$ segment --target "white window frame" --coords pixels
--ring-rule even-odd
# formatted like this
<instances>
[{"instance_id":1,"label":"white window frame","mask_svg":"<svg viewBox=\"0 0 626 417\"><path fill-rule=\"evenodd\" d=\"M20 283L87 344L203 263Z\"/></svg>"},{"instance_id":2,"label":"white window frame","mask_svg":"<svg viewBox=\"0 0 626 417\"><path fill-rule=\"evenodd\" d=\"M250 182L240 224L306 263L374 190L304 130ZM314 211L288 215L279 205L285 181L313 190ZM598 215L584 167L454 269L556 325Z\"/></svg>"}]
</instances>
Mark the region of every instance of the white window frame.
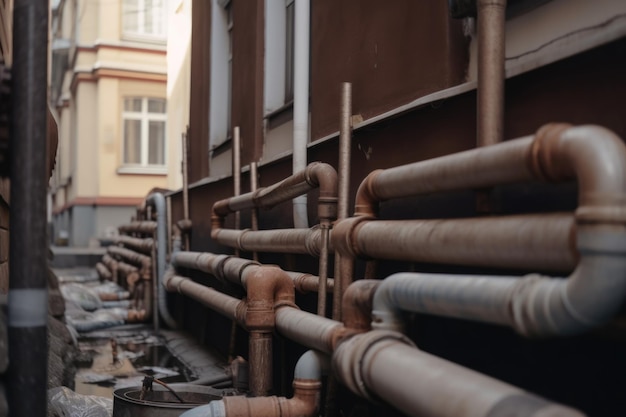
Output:
<instances>
[{"instance_id":1,"label":"white window frame","mask_svg":"<svg viewBox=\"0 0 626 417\"><path fill-rule=\"evenodd\" d=\"M160 100L164 101L167 107L167 102L164 98L154 97L127 96L122 98L122 109L124 109L124 101L127 99L141 99L142 104L141 111L136 111L122 110L122 167L117 171L120 173L150 173L161 174L166 172L167 163L167 108L164 113L153 113L148 111L148 100ZM140 163L126 163L126 149L125 122L128 120L139 120L141 124L140 151ZM163 164L149 164L149 123L153 121L162 121L164 124L163 133Z\"/></svg>"},{"instance_id":2,"label":"white window frame","mask_svg":"<svg viewBox=\"0 0 626 417\"><path fill-rule=\"evenodd\" d=\"M138 4L136 10L132 9L126 0L122 0L122 18L121 22L122 34L124 39L155 42L162 43L166 42L167 38L167 0L160 0L162 3L160 8L154 7L149 11L146 9L145 0L136 0ZM147 12L152 13L154 19L160 19L162 23L162 30L158 33L149 33L145 31L145 20ZM125 29L125 20L135 16L137 20L137 31L130 31Z\"/></svg>"},{"instance_id":3,"label":"white window frame","mask_svg":"<svg viewBox=\"0 0 626 417\"><path fill-rule=\"evenodd\" d=\"M209 150L211 151L228 140L231 126L232 76L232 37L233 22L229 22L229 7L232 12L232 0L212 0L211 45L210 94L209 135Z\"/></svg>"},{"instance_id":4,"label":"white window frame","mask_svg":"<svg viewBox=\"0 0 626 417\"><path fill-rule=\"evenodd\" d=\"M287 60L291 58L291 92L293 96L293 50L290 56L287 50L288 44L287 23L287 10L289 6L294 4L294 0L265 0L265 16L266 20L265 29L265 60L264 83L264 116L270 115L274 112L281 109L290 103L294 99L287 96L288 90L287 86L288 78L288 64Z\"/></svg>"}]
</instances>

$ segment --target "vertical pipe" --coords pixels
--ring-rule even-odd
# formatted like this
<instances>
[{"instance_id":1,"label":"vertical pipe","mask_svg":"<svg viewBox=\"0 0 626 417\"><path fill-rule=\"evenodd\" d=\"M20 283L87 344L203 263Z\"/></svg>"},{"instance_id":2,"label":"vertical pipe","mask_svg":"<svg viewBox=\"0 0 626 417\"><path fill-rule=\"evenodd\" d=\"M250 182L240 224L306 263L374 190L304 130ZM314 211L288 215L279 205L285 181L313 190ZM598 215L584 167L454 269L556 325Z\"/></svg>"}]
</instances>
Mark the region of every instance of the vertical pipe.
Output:
<instances>
[{"instance_id":1,"label":"vertical pipe","mask_svg":"<svg viewBox=\"0 0 626 417\"><path fill-rule=\"evenodd\" d=\"M189 194L188 179L188 142L187 144L188 138L187 132L182 134L182 152L183 156L182 161L183 192L183 217L185 220L189 220L190 213L189 206L189 199L188 192ZM185 249L190 251L189 233L185 233ZM168 213L170 212L168 209Z\"/></svg>"},{"instance_id":2,"label":"vertical pipe","mask_svg":"<svg viewBox=\"0 0 626 417\"><path fill-rule=\"evenodd\" d=\"M233 131L232 158L233 186L233 195L238 197L241 193L241 180L240 131L239 126L234 126ZM231 331L229 345L229 361L235 358L237 323L234 319L231 323ZM235 211L235 220L234 229L239 230L241 226L241 222L240 211ZM234 253L236 257L240 255L239 249L235 248Z\"/></svg>"},{"instance_id":3,"label":"vertical pipe","mask_svg":"<svg viewBox=\"0 0 626 417\"><path fill-rule=\"evenodd\" d=\"M250 191L255 192L258 188L258 169L257 162L251 162L250 167ZM258 208L253 208L251 212L251 228L253 231L257 231L259 227L258 226ZM258 254L255 250L252 255L255 262L258 262Z\"/></svg>"},{"instance_id":4,"label":"vertical pipe","mask_svg":"<svg viewBox=\"0 0 626 417\"><path fill-rule=\"evenodd\" d=\"M159 316L158 305L159 307L158 294L159 289L158 286L158 273L157 262L152 261L152 305L153 325L155 333L159 334ZM156 246L156 241L154 241L152 252L152 260L157 259Z\"/></svg>"},{"instance_id":5,"label":"vertical pipe","mask_svg":"<svg viewBox=\"0 0 626 417\"><path fill-rule=\"evenodd\" d=\"M171 253L172 245L172 210L171 195L166 198L166 238L167 236L166 252L168 255Z\"/></svg>"},{"instance_id":6,"label":"vertical pipe","mask_svg":"<svg viewBox=\"0 0 626 417\"><path fill-rule=\"evenodd\" d=\"M47 179L46 166L47 130L48 0L16 0L14 4L12 90L11 157L10 250L10 276L8 300L8 336L9 360L7 394L11 417L46 417L47 391L47 280L46 197Z\"/></svg>"},{"instance_id":7,"label":"vertical pipe","mask_svg":"<svg viewBox=\"0 0 626 417\"><path fill-rule=\"evenodd\" d=\"M328 254L330 230L330 225L328 221L325 221L321 226L321 243L319 263L319 272L318 295L318 301L317 314L326 317L327 282L328 272Z\"/></svg>"},{"instance_id":8,"label":"vertical pipe","mask_svg":"<svg viewBox=\"0 0 626 417\"><path fill-rule=\"evenodd\" d=\"M504 112L505 49L505 22L506 0L478 0L478 70L477 105L478 109L477 120L477 143L478 147L491 145L501 142L503 138Z\"/></svg>"},{"instance_id":9,"label":"vertical pipe","mask_svg":"<svg viewBox=\"0 0 626 417\"><path fill-rule=\"evenodd\" d=\"M294 3L295 9L294 23L295 28L294 35L294 102L293 107L294 111L293 122L294 126L293 141L293 174L305 170L307 163L307 148L309 128L309 62L310 46L309 42L310 30L310 0L299 0ZM303 195L293 199L294 228L308 228L307 196Z\"/></svg>"},{"instance_id":10,"label":"vertical pipe","mask_svg":"<svg viewBox=\"0 0 626 417\"><path fill-rule=\"evenodd\" d=\"M267 332L259 331L251 331L249 335L249 355L250 391L253 396L266 396L270 393L272 385L272 334Z\"/></svg>"}]
</instances>

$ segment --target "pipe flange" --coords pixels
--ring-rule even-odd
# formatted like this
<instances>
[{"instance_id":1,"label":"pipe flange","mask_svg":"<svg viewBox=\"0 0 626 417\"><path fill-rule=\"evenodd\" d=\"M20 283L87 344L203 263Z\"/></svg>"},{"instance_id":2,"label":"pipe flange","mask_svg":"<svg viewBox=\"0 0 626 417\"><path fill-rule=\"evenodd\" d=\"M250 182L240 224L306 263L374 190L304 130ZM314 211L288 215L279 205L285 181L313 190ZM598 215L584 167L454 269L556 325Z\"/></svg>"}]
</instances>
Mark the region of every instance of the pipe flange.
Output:
<instances>
[{"instance_id":1,"label":"pipe flange","mask_svg":"<svg viewBox=\"0 0 626 417\"><path fill-rule=\"evenodd\" d=\"M415 348L415 344L407 337L401 333L384 330L373 330L369 332L358 334L341 342L335 350L332 359L332 367L334 372L342 383L348 387L353 392L362 397L374 402L378 401L375 395L368 390L363 375L363 368L364 358L376 344L385 341L395 341Z\"/></svg>"}]
</instances>

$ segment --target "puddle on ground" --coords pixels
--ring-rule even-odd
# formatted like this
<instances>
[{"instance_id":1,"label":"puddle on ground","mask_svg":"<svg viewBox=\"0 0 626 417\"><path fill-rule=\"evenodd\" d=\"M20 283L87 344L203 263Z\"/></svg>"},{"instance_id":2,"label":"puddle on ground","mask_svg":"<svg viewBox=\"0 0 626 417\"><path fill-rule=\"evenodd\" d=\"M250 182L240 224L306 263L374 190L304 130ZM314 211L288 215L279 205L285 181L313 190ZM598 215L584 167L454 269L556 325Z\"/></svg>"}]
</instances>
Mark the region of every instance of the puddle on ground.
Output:
<instances>
[{"instance_id":1,"label":"puddle on ground","mask_svg":"<svg viewBox=\"0 0 626 417\"><path fill-rule=\"evenodd\" d=\"M168 350L161 339L148 332L132 333L101 332L94 337L81 337L78 344L80 352L77 364L77 371L75 381L75 392L87 395L96 395L112 399L114 390L129 387L140 387L145 376L152 376L166 383L187 382L190 378L186 369Z\"/></svg>"}]
</instances>

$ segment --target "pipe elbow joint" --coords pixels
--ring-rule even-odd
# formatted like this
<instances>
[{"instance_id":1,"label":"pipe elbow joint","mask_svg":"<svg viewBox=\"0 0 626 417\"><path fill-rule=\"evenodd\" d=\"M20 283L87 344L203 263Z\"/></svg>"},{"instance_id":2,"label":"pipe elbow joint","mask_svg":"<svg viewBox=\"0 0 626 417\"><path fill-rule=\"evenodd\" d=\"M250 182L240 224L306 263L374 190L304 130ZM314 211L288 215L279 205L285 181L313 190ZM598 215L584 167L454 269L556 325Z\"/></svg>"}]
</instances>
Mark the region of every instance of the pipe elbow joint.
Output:
<instances>
[{"instance_id":1,"label":"pipe elbow joint","mask_svg":"<svg viewBox=\"0 0 626 417\"><path fill-rule=\"evenodd\" d=\"M366 216L359 216L349 218L336 222L331 235L331 242L334 248L343 256L348 256L352 258L363 257L363 255L359 249L358 244L357 235L360 228L365 223L373 219L372 217Z\"/></svg>"},{"instance_id":2,"label":"pipe elbow joint","mask_svg":"<svg viewBox=\"0 0 626 417\"><path fill-rule=\"evenodd\" d=\"M376 291L382 282L378 280L358 280L349 285L344 294L342 302L343 319L344 325L348 328L360 331L368 331L371 327L371 317L373 298Z\"/></svg>"},{"instance_id":3,"label":"pipe elbow joint","mask_svg":"<svg viewBox=\"0 0 626 417\"><path fill-rule=\"evenodd\" d=\"M406 279L403 273L399 273L388 277L377 287L372 299L372 319L371 326L373 329L404 332L404 322L401 314L401 310L396 307L397 303L394 300L394 292L403 292L403 283Z\"/></svg>"},{"instance_id":4,"label":"pipe elbow joint","mask_svg":"<svg viewBox=\"0 0 626 417\"><path fill-rule=\"evenodd\" d=\"M376 179L383 171L382 169L377 169L379 170L372 171L360 184L355 197L355 216L363 216L376 217L378 209L377 205L380 200L376 194L374 187L374 183Z\"/></svg>"}]
</instances>

